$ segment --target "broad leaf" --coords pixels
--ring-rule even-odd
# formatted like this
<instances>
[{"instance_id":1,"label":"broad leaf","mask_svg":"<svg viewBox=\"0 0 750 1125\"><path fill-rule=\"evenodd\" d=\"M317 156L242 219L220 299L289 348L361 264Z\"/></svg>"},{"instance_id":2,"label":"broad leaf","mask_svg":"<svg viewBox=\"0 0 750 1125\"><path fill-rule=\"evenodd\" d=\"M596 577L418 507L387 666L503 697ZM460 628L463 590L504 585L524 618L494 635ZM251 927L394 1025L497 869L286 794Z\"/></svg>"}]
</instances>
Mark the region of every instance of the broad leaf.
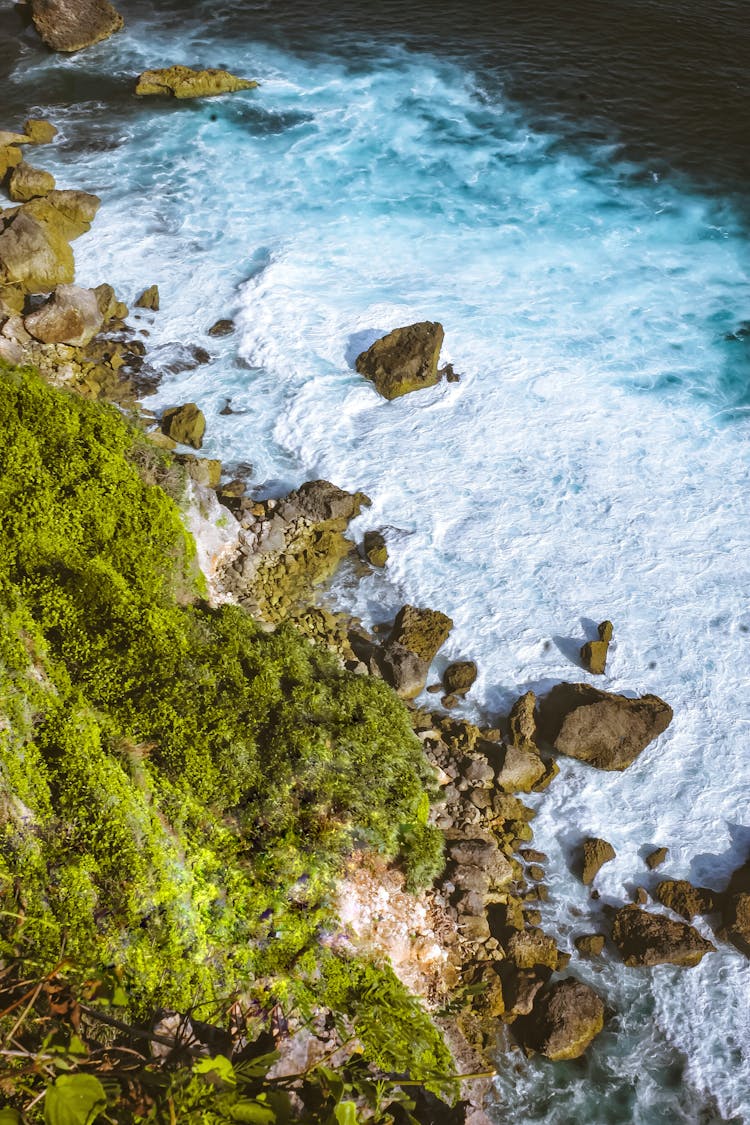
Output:
<instances>
[{"instance_id":1,"label":"broad leaf","mask_svg":"<svg viewBox=\"0 0 750 1125\"><path fill-rule=\"evenodd\" d=\"M203 1059L193 1065L193 1073L200 1076L207 1082L214 1086L231 1087L236 1086L236 1075L232 1064L223 1054Z\"/></svg>"},{"instance_id":2,"label":"broad leaf","mask_svg":"<svg viewBox=\"0 0 750 1125\"><path fill-rule=\"evenodd\" d=\"M256 1101L244 1100L235 1103L227 1109L228 1116L234 1121L251 1125L275 1125L277 1118L273 1109Z\"/></svg>"},{"instance_id":3,"label":"broad leaf","mask_svg":"<svg viewBox=\"0 0 750 1125\"><path fill-rule=\"evenodd\" d=\"M101 1083L95 1076L84 1074L61 1075L47 1091L45 1099L45 1125L90 1125L106 1107L106 1095Z\"/></svg>"},{"instance_id":4,"label":"broad leaf","mask_svg":"<svg viewBox=\"0 0 750 1125\"><path fill-rule=\"evenodd\" d=\"M12 1108L0 1109L0 1125L21 1125L22 1120L18 1111Z\"/></svg>"},{"instance_id":5,"label":"broad leaf","mask_svg":"<svg viewBox=\"0 0 750 1125\"><path fill-rule=\"evenodd\" d=\"M356 1104L352 1101L342 1101L335 1107L334 1114L337 1125L358 1125L358 1119L356 1109Z\"/></svg>"}]
</instances>

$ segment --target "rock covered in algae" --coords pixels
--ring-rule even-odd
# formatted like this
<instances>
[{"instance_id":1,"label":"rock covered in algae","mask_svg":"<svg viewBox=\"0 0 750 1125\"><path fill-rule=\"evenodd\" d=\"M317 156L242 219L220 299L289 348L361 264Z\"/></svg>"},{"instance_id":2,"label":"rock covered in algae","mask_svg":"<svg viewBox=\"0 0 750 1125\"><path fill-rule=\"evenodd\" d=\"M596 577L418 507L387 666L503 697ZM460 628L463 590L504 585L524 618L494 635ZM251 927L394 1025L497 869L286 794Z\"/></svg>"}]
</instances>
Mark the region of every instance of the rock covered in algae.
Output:
<instances>
[{"instance_id":1,"label":"rock covered in algae","mask_svg":"<svg viewBox=\"0 0 750 1125\"><path fill-rule=\"evenodd\" d=\"M240 78L223 69L209 69L197 70L184 66L177 65L170 67L145 71L139 76L135 93L142 96L155 95L169 95L178 98L186 98L212 96L258 87L257 81Z\"/></svg>"},{"instance_id":2,"label":"rock covered in algae","mask_svg":"<svg viewBox=\"0 0 750 1125\"><path fill-rule=\"evenodd\" d=\"M167 409L163 414L161 420L161 428L163 433L176 442L189 445L197 449L201 448L206 425L204 414L194 402Z\"/></svg>"}]
</instances>

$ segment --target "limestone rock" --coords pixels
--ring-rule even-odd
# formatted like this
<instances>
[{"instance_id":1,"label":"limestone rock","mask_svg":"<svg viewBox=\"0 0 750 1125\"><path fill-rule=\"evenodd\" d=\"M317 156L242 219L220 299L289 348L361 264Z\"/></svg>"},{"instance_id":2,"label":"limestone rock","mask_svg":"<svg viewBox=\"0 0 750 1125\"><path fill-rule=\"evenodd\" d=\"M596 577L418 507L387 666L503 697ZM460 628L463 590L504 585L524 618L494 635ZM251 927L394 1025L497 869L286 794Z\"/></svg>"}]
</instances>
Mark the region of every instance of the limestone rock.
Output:
<instances>
[{"instance_id":1,"label":"limestone rock","mask_svg":"<svg viewBox=\"0 0 750 1125\"><path fill-rule=\"evenodd\" d=\"M20 150L13 145L0 145L0 181L4 178L9 170L18 166L22 160L22 154Z\"/></svg>"},{"instance_id":2,"label":"limestone rock","mask_svg":"<svg viewBox=\"0 0 750 1125\"><path fill-rule=\"evenodd\" d=\"M150 309L154 311L158 311L160 306L160 299L158 285L151 285L141 293L135 302L135 307Z\"/></svg>"},{"instance_id":3,"label":"limestone rock","mask_svg":"<svg viewBox=\"0 0 750 1125\"><path fill-rule=\"evenodd\" d=\"M465 696L475 682L478 673L477 664L473 661L458 661L450 664L444 672L442 681L446 692L451 695L459 697Z\"/></svg>"},{"instance_id":4,"label":"limestone rock","mask_svg":"<svg viewBox=\"0 0 750 1125\"><path fill-rule=\"evenodd\" d=\"M508 958L520 969L533 969L538 966L543 966L555 971L558 967L558 952L553 938L539 930L520 930L512 933L508 939L505 947Z\"/></svg>"},{"instance_id":5,"label":"limestone rock","mask_svg":"<svg viewBox=\"0 0 750 1125\"><path fill-rule=\"evenodd\" d=\"M45 144L50 142L54 139L58 132L55 126L48 121L43 119L28 119L24 125L24 132L32 144Z\"/></svg>"},{"instance_id":6,"label":"limestone rock","mask_svg":"<svg viewBox=\"0 0 750 1125\"><path fill-rule=\"evenodd\" d=\"M536 719L535 715L536 697L534 691L529 691L519 698L512 707L508 720L510 744L521 749L537 750L535 741L536 735Z\"/></svg>"},{"instance_id":7,"label":"limestone rock","mask_svg":"<svg viewBox=\"0 0 750 1125\"><path fill-rule=\"evenodd\" d=\"M661 964L672 964L683 967L691 967L697 965L706 953L715 951L715 946L700 935L692 926L645 911L633 904L619 909L614 918L611 937L625 964L631 966L651 966Z\"/></svg>"},{"instance_id":8,"label":"limestone rock","mask_svg":"<svg viewBox=\"0 0 750 1125\"><path fill-rule=\"evenodd\" d=\"M539 713L539 733L558 752L584 761L597 768L607 770L622 770L631 764L648 744L666 729L671 721L673 713L669 705L655 695L645 695L636 699L602 691L587 684L562 683L553 688L542 700Z\"/></svg>"},{"instance_id":9,"label":"limestone rock","mask_svg":"<svg viewBox=\"0 0 750 1125\"><path fill-rule=\"evenodd\" d=\"M82 347L89 343L102 327L103 319L95 292L72 285L61 285L54 292L49 300L40 308L24 317L24 327L34 338L45 344L65 344Z\"/></svg>"},{"instance_id":10,"label":"limestone rock","mask_svg":"<svg viewBox=\"0 0 750 1125\"><path fill-rule=\"evenodd\" d=\"M28 293L47 292L59 285L72 283L74 276L74 263L70 240L87 231L99 205L98 197L82 192L53 190L46 198L34 199L0 216L0 284L20 285Z\"/></svg>"},{"instance_id":11,"label":"limestone rock","mask_svg":"<svg viewBox=\"0 0 750 1125\"><path fill-rule=\"evenodd\" d=\"M388 558L388 553L386 543L382 534L376 530L371 530L366 532L364 536L363 547L364 554L369 563L376 568L381 568L385 566Z\"/></svg>"},{"instance_id":12,"label":"limestone rock","mask_svg":"<svg viewBox=\"0 0 750 1125\"><path fill-rule=\"evenodd\" d=\"M176 442L189 445L197 449L201 448L205 429L205 416L195 403L188 403L181 406L170 408L163 413L161 420L161 431Z\"/></svg>"},{"instance_id":13,"label":"limestone rock","mask_svg":"<svg viewBox=\"0 0 750 1125\"><path fill-rule=\"evenodd\" d=\"M437 367L444 336L442 325L436 322L420 322L402 328L398 328L373 343L371 347L356 358L356 371L373 382L377 391L385 398L391 400L410 392L435 385L441 379Z\"/></svg>"},{"instance_id":14,"label":"limestone rock","mask_svg":"<svg viewBox=\"0 0 750 1125\"><path fill-rule=\"evenodd\" d=\"M76 190L62 190L56 189L48 194L44 201L35 201L26 206L26 211L37 216L47 215L46 207L52 206L57 214L55 220L67 239L72 240L87 232L99 208L101 202L98 196L87 192ZM42 221L50 221L49 216Z\"/></svg>"},{"instance_id":15,"label":"limestone rock","mask_svg":"<svg viewBox=\"0 0 750 1125\"><path fill-rule=\"evenodd\" d=\"M107 38L122 27L124 22L118 11L106 0L31 0L32 17L37 31L45 44L54 50L68 53L83 49Z\"/></svg>"},{"instance_id":16,"label":"limestone rock","mask_svg":"<svg viewBox=\"0 0 750 1125\"><path fill-rule=\"evenodd\" d=\"M496 777L497 785L506 792L530 792L544 777L546 773L546 765L535 750L510 745L505 747L501 764Z\"/></svg>"},{"instance_id":17,"label":"limestone rock","mask_svg":"<svg viewBox=\"0 0 750 1125\"><path fill-rule=\"evenodd\" d=\"M103 283L92 290L96 298L100 313L105 324L114 318L123 319L127 314L127 307L123 303L119 301L112 286L106 283Z\"/></svg>"},{"instance_id":18,"label":"limestone rock","mask_svg":"<svg viewBox=\"0 0 750 1125\"><path fill-rule=\"evenodd\" d=\"M695 916L710 913L718 909L718 896L708 888L695 887L688 880L664 880L658 884L655 894L657 900L689 921Z\"/></svg>"},{"instance_id":19,"label":"limestone rock","mask_svg":"<svg viewBox=\"0 0 750 1125\"><path fill-rule=\"evenodd\" d=\"M601 955L605 945L606 937L602 934L587 934L577 937L574 943L578 951L583 957L590 958Z\"/></svg>"},{"instance_id":20,"label":"limestone rock","mask_svg":"<svg viewBox=\"0 0 750 1125\"><path fill-rule=\"evenodd\" d=\"M0 309L5 310L9 313L14 313L18 314L22 312L25 304L25 295L23 290L20 286L14 285L0 285Z\"/></svg>"},{"instance_id":21,"label":"limestone rock","mask_svg":"<svg viewBox=\"0 0 750 1125\"><path fill-rule=\"evenodd\" d=\"M586 885L590 885L598 872L603 865L615 858L616 854L611 844L601 838L588 838L582 844L582 882Z\"/></svg>"},{"instance_id":22,"label":"limestone rock","mask_svg":"<svg viewBox=\"0 0 750 1125\"><path fill-rule=\"evenodd\" d=\"M400 609L395 619L387 644L400 643L429 664L447 638L453 625L452 620L440 611L420 608L407 604Z\"/></svg>"},{"instance_id":23,"label":"limestone rock","mask_svg":"<svg viewBox=\"0 0 750 1125\"><path fill-rule=\"evenodd\" d=\"M290 520L300 516L311 523L332 525L340 530L345 529L349 521L359 514L362 507L371 505L369 498L362 492L351 493L325 480L316 480L306 482L279 502L278 512L285 519Z\"/></svg>"},{"instance_id":24,"label":"limestone rock","mask_svg":"<svg viewBox=\"0 0 750 1125\"><path fill-rule=\"evenodd\" d=\"M568 978L554 983L536 998L530 1016L520 1018L514 1025L514 1031L525 1050L540 1052L548 1058L556 1061L577 1058L581 1056L595 1037L602 1030L604 1022L604 1005L601 999L591 988L574 978Z\"/></svg>"},{"instance_id":25,"label":"limestone rock","mask_svg":"<svg viewBox=\"0 0 750 1125\"><path fill-rule=\"evenodd\" d=\"M180 98L211 96L248 89L253 89L259 85L256 81L239 78L224 70L216 69L195 70L185 66L177 65L171 67L145 71L139 76L135 92L139 95L170 95Z\"/></svg>"},{"instance_id":26,"label":"limestone rock","mask_svg":"<svg viewBox=\"0 0 750 1125\"><path fill-rule=\"evenodd\" d=\"M580 654L582 661L589 672L601 675L605 673L607 654L613 631L613 627L611 621L603 621L598 626L598 640L585 643L580 650Z\"/></svg>"},{"instance_id":27,"label":"limestone rock","mask_svg":"<svg viewBox=\"0 0 750 1125\"><path fill-rule=\"evenodd\" d=\"M669 849L665 847L659 847L652 852L646 857L645 862L647 866L650 870L654 870L666 861Z\"/></svg>"}]
</instances>

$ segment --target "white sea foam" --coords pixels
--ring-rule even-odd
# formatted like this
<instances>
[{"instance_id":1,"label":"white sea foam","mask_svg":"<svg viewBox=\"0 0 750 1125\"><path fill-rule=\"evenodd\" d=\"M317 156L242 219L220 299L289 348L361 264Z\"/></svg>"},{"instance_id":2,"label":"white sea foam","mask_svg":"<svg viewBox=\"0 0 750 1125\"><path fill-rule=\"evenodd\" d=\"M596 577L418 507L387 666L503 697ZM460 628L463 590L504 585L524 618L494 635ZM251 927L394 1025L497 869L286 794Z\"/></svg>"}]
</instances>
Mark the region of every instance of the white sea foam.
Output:
<instances>
[{"instance_id":1,"label":"white sea foam","mask_svg":"<svg viewBox=\"0 0 750 1125\"><path fill-rule=\"evenodd\" d=\"M95 233L78 244L79 277L91 283L119 277L126 296L158 280L163 312L141 316L167 359L175 342L208 344L204 331L218 316L237 314L242 336L210 342L211 364L164 380L156 402L196 399L209 416L208 454L255 463L258 480L323 476L373 497L359 528L385 527L390 553L388 569L338 593L365 620L385 620L406 600L445 610L456 624L441 660L473 656L481 667L470 715L502 714L519 692L585 678L575 652L602 617L614 620L616 641L603 687L629 693L656 692L675 708L673 726L625 775L606 775L569 762L539 803L535 843L549 854L550 901L543 913L565 944L604 923L568 865L582 834L604 835L619 853L600 875L602 902L622 902L626 887L655 884L641 859L649 846L669 845L668 873L719 887L750 846L748 773L750 633L750 506L741 347L724 338L750 313L747 237L728 207L615 161L614 151L582 155L526 128L522 118L444 62L392 51L367 71L222 43L222 62L265 82L257 93L192 106L141 106L97 131L87 104L57 114L77 153L49 158L64 186L89 186L105 199ZM598 986L618 1015L584 1064L553 1067L518 1060L499 1079L497 1121L691 1123L750 1118L749 963L724 944L697 969L637 972L607 960L600 968L574 961L574 970ZM444 322L445 353L463 379L388 404L355 374L352 360L374 337L399 324L430 318ZM166 45L158 36L122 40L118 76L159 63ZM118 148L101 152L93 143L117 134ZM218 415L227 396L240 414Z\"/></svg>"}]
</instances>

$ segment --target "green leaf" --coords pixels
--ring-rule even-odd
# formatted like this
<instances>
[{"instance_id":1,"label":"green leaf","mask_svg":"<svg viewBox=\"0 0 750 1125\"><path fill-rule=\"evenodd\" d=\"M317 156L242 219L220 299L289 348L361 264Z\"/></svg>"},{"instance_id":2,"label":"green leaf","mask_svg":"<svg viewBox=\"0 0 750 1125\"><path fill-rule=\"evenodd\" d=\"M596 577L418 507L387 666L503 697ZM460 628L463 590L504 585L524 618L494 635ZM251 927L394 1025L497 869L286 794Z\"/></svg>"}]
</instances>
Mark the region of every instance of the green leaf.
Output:
<instances>
[{"instance_id":1,"label":"green leaf","mask_svg":"<svg viewBox=\"0 0 750 1125\"><path fill-rule=\"evenodd\" d=\"M18 1111L12 1108L0 1109L0 1125L21 1125L21 1117Z\"/></svg>"},{"instance_id":2,"label":"green leaf","mask_svg":"<svg viewBox=\"0 0 750 1125\"><path fill-rule=\"evenodd\" d=\"M241 1082L259 1078L264 1078L268 1072L281 1055L278 1051L273 1051L245 1061L238 1065L236 1069L236 1076Z\"/></svg>"},{"instance_id":3,"label":"green leaf","mask_svg":"<svg viewBox=\"0 0 750 1125\"><path fill-rule=\"evenodd\" d=\"M234 1121L256 1125L275 1125L277 1118L274 1110L256 1101L243 1100L235 1103L227 1109L228 1116Z\"/></svg>"},{"instance_id":4,"label":"green leaf","mask_svg":"<svg viewBox=\"0 0 750 1125\"><path fill-rule=\"evenodd\" d=\"M90 1125L106 1107L106 1097L104 1089L99 1080L92 1075L82 1074L61 1075L47 1091L45 1101L45 1125Z\"/></svg>"},{"instance_id":5,"label":"green leaf","mask_svg":"<svg viewBox=\"0 0 750 1125\"><path fill-rule=\"evenodd\" d=\"M220 1055L203 1059L193 1065L193 1073L202 1076L205 1081L212 1085L224 1087L228 1086L233 1088L236 1084L236 1075L232 1063L224 1055Z\"/></svg>"},{"instance_id":6,"label":"green leaf","mask_svg":"<svg viewBox=\"0 0 750 1125\"><path fill-rule=\"evenodd\" d=\"M342 1101L335 1107L334 1114L337 1125L358 1125L358 1119L356 1109L356 1104L352 1101Z\"/></svg>"}]
</instances>

